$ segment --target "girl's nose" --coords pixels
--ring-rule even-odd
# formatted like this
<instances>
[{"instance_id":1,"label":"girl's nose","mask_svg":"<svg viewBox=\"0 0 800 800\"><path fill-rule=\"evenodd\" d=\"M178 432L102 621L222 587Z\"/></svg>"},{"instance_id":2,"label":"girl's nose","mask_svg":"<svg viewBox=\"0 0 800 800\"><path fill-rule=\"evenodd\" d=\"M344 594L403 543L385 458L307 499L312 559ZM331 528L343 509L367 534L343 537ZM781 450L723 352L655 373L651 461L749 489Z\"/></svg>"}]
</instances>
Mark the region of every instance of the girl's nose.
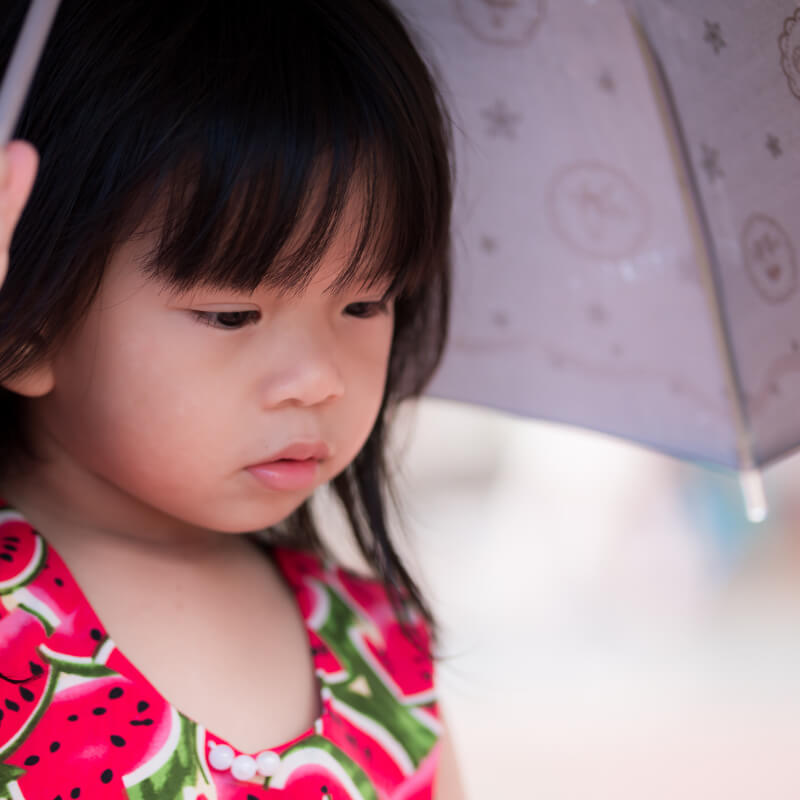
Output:
<instances>
[{"instance_id":1,"label":"girl's nose","mask_svg":"<svg viewBox=\"0 0 800 800\"><path fill-rule=\"evenodd\" d=\"M343 377L332 342L324 337L315 338L302 334L289 334L275 351L278 356L267 368L262 385L262 404L269 409L285 405L312 406L326 403L343 395L345 387Z\"/></svg>"}]
</instances>

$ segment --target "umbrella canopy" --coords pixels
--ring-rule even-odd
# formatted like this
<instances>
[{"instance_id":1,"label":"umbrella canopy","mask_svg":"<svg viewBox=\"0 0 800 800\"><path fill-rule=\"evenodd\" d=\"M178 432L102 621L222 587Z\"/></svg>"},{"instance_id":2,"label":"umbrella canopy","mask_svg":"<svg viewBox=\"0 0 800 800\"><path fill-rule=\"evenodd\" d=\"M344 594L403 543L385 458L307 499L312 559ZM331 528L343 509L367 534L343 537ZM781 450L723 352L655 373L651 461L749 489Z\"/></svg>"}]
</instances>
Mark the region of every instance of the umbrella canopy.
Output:
<instances>
[{"instance_id":1,"label":"umbrella canopy","mask_svg":"<svg viewBox=\"0 0 800 800\"><path fill-rule=\"evenodd\" d=\"M633 0L629 3L589 0L397 0L438 69L456 126L455 292L453 337L431 394L586 427L640 442L672 455L743 470L772 462L800 445L800 312L794 218L800 194L800 15L794 0Z\"/></svg>"}]
</instances>

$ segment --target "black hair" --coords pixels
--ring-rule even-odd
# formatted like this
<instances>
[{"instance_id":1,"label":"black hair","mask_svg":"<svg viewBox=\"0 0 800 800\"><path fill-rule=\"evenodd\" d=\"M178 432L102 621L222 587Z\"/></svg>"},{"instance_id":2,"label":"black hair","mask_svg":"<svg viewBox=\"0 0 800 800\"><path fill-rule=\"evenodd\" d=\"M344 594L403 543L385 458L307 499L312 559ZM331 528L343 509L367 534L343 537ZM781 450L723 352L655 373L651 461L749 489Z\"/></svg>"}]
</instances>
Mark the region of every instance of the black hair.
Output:
<instances>
[{"instance_id":1,"label":"black hair","mask_svg":"<svg viewBox=\"0 0 800 800\"><path fill-rule=\"evenodd\" d=\"M431 612L390 541L386 519L388 473L385 457L387 421L399 401L420 394L441 358L447 333L450 278L450 213L452 194L449 122L433 78L400 17L385 0L169 0L63 0L15 134L38 148L41 160L35 187L12 240L9 275L0 293L0 381L21 373L56 350L59 343L80 321L95 296L113 249L134 233L158 202L164 204L163 224L148 269L178 289L204 283L238 290L267 285L289 291L303 287L319 264L355 191L363 205L361 231L341 281L390 279L395 302L395 327L386 388L378 420L354 462L333 482L363 554L387 586L398 609L410 603L433 625ZM24 454L35 457L26 435L24 398L0 388L0 474ZM23 0L5 0L0 28L0 69L5 69L28 4ZM307 502L284 523L293 543L325 553Z\"/></svg>"}]
</instances>

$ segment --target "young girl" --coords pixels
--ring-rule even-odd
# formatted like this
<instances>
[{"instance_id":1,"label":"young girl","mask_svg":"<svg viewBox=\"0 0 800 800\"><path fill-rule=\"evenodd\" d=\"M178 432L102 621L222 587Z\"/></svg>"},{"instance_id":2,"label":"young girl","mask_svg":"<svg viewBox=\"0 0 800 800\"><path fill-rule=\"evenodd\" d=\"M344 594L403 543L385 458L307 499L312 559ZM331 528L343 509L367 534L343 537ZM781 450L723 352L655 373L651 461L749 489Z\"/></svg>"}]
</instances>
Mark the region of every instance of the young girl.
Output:
<instances>
[{"instance_id":1,"label":"young girl","mask_svg":"<svg viewBox=\"0 0 800 800\"><path fill-rule=\"evenodd\" d=\"M75 798L315 798L430 798L438 765L436 797L459 797L433 688L430 613L386 536L384 449L388 419L399 401L419 394L440 359L447 324L450 179L447 124L432 79L386 0L171 0L63 0L17 131L18 140L7 149L0 173L0 272L8 271L0 299L0 798L45 800ZM332 563L317 534L308 499L330 482L377 577L359 576ZM28 3L6 0L0 25L0 69L9 57ZM15 228L37 165L35 187Z\"/></svg>"}]
</instances>

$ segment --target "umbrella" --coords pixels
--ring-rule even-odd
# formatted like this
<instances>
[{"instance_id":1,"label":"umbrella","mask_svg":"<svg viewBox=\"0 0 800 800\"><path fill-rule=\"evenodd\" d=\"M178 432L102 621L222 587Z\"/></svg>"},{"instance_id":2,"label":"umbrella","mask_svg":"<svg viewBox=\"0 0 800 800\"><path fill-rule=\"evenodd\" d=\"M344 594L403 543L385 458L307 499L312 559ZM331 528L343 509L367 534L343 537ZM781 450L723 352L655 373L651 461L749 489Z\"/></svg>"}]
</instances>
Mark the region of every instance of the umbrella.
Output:
<instances>
[{"instance_id":1,"label":"umbrella","mask_svg":"<svg viewBox=\"0 0 800 800\"><path fill-rule=\"evenodd\" d=\"M791 210L800 191L799 139L794 132L800 112L800 13L792 0L629 0L401 0L397 1L438 71L456 126L455 278L453 335L430 394L593 429L629 439L675 456L739 470L751 518L763 517L765 508L759 470L800 445L800 307ZM39 6L40 41L58 2L35 0L29 18Z\"/></svg>"},{"instance_id":2,"label":"umbrella","mask_svg":"<svg viewBox=\"0 0 800 800\"><path fill-rule=\"evenodd\" d=\"M453 336L430 393L547 420L582 426L636 441L674 456L741 471L750 517L763 518L765 507L759 470L800 445L800 296L794 220L800 192L800 12L794 0L550 0L398 0L437 69L456 125L455 275Z\"/></svg>"}]
</instances>

